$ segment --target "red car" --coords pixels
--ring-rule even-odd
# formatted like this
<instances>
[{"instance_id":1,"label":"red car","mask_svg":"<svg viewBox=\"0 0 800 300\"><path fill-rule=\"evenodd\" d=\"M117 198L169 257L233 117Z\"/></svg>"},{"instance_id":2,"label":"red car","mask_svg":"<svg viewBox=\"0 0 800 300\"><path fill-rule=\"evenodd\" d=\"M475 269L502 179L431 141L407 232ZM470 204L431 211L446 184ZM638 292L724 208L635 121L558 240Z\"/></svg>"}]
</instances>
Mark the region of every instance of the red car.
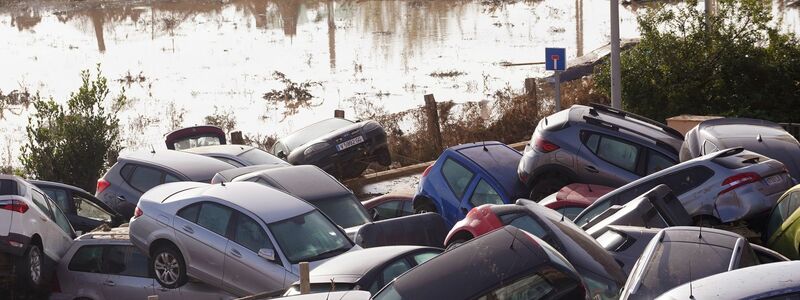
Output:
<instances>
[{"instance_id":1,"label":"red car","mask_svg":"<svg viewBox=\"0 0 800 300\"><path fill-rule=\"evenodd\" d=\"M377 221L415 214L412 206L413 202L413 196L409 195L393 194L387 194L370 199L362 202L363 206L367 209L374 221Z\"/></svg>"},{"instance_id":2,"label":"red car","mask_svg":"<svg viewBox=\"0 0 800 300\"><path fill-rule=\"evenodd\" d=\"M573 183L562 188L557 192L550 195L542 199L538 203L561 213L571 220L572 220L583 210L600 197L614 190L614 188L598 185L579 183Z\"/></svg>"}]
</instances>

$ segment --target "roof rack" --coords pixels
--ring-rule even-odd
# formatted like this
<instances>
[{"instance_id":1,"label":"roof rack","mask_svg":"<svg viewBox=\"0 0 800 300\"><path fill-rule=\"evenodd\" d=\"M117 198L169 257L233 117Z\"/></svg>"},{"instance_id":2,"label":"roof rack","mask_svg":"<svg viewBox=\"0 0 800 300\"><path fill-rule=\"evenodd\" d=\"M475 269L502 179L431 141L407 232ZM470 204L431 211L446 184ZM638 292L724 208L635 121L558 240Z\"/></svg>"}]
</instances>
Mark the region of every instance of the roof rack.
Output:
<instances>
[{"instance_id":1,"label":"roof rack","mask_svg":"<svg viewBox=\"0 0 800 300\"><path fill-rule=\"evenodd\" d=\"M583 119L589 124L598 126L606 128L610 130L618 131L621 129L638 134L640 136L653 141L657 146L671 153L675 154L679 154L678 150L666 143L656 138L646 135L642 134L637 131L632 130L628 128L610 123L593 117L588 116L584 116Z\"/></svg>"},{"instance_id":2,"label":"roof rack","mask_svg":"<svg viewBox=\"0 0 800 300\"><path fill-rule=\"evenodd\" d=\"M668 134L681 140L685 138L683 134L674 129L654 120L638 115L620 110L604 105L597 103L590 103L589 106L593 108L590 110L590 114L597 116L597 112L598 110L624 118L629 118L637 120L658 128Z\"/></svg>"}]
</instances>

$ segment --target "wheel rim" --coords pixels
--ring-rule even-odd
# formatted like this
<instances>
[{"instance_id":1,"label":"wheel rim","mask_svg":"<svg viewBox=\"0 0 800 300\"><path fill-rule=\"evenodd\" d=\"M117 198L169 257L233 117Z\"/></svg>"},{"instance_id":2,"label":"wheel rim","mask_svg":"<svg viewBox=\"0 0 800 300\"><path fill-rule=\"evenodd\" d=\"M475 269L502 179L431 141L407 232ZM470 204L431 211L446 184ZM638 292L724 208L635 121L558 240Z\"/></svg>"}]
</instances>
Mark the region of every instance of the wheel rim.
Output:
<instances>
[{"instance_id":1,"label":"wheel rim","mask_svg":"<svg viewBox=\"0 0 800 300\"><path fill-rule=\"evenodd\" d=\"M41 276L41 256L38 247L32 247L30 251L29 259L30 277L32 282L38 284Z\"/></svg>"},{"instance_id":2,"label":"wheel rim","mask_svg":"<svg viewBox=\"0 0 800 300\"><path fill-rule=\"evenodd\" d=\"M169 253L163 252L158 255L154 261L154 267L156 275L161 282L168 285L174 284L177 282L179 275L179 264L177 258Z\"/></svg>"}]
</instances>

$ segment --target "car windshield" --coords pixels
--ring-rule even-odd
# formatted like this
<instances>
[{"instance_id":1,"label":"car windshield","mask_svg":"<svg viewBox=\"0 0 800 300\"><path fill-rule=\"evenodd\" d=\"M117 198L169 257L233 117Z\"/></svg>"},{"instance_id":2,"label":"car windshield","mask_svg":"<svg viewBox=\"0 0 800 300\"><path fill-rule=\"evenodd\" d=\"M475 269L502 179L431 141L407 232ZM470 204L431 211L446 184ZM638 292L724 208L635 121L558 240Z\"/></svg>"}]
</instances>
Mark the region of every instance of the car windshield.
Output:
<instances>
[{"instance_id":1,"label":"car windshield","mask_svg":"<svg viewBox=\"0 0 800 300\"><path fill-rule=\"evenodd\" d=\"M266 152L256 148L247 151L240 154L239 157L244 160L250 163L250 165L275 164L285 164L284 161Z\"/></svg>"},{"instance_id":2,"label":"car windshield","mask_svg":"<svg viewBox=\"0 0 800 300\"><path fill-rule=\"evenodd\" d=\"M326 218L322 213L317 210L311 212L273 223L268 226L288 260L293 264L303 261L310 262L335 256L352 248L352 244L337 227Z\"/></svg>"},{"instance_id":3,"label":"car windshield","mask_svg":"<svg viewBox=\"0 0 800 300\"><path fill-rule=\"evenodd\" d=\"M342 196L322 199L310 202L329 217L330 217L333 222L344 228L348 228L364 224L369 222L369 218L363 206L351 195L344 195Z\"/></svg>"},{"instance_id":4,"label":"car windshield","mask_svg":"<svg viewBox=\"0 0 800 300\"><path fill-rule=\"evenodd\" d=\"M310 125L295 132L283 140L284 143L290 152L294 149L310 141L323 135L336 130L353 124L353 122L345 119L337 118L333 118L325 120Z\"/></svg>"},{"instance_id":5,"label":"car windshield","mask_svg":"<svg viewBox=\"0 0 800 300\"><path fill-rule=\"evenodd\" d=\"M644 265L644 270L640 285L635 295L637 299L653 299L673 288L687 282L727 271L732 254L732 249L706 244L700 245L696 243L676 242L669 242L657 248L649 262Z\"/></svg>"}]
</instances>

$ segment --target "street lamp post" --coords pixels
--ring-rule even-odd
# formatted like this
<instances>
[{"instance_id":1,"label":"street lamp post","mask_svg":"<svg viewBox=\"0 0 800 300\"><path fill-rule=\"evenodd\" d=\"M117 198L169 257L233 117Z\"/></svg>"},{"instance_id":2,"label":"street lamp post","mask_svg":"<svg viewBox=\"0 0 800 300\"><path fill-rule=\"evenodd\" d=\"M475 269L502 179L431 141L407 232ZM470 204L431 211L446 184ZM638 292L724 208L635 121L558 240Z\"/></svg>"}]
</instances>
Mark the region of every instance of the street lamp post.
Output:
<instances>
[{"instance_id":1,"label":"street lamp post","mask_svg":"<svg viewBox=\"0 0 800 300\"><path fill-rule=\"evenodd\" d=\"M610 6L611 42L610 40L611 52L611 94L612 108L621 109L621 85L620 62L620 48L619 25L619 0L610 0Z\"/></svg>"}]
</instances>

